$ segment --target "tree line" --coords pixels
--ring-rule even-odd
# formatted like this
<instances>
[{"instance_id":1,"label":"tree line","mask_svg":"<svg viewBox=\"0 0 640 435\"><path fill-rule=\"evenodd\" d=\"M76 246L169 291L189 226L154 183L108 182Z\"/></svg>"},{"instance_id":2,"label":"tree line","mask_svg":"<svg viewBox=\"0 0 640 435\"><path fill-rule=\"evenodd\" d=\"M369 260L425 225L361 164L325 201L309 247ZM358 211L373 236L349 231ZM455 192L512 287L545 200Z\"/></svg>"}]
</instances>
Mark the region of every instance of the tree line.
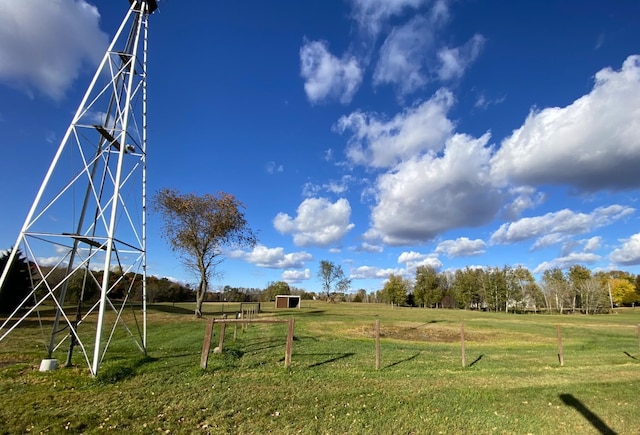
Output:
<instances>
[{"instance_id":1,"label":"tree line","mask_svg":"<svg viewBox=\"0 0 640 435\"><path fill-rule=\"evenodd\" d=\"M212 302L267 302L275 300L275 295L300 295L302 299L312 299L316 297L315 293L294 287L283 281L270 282L265 289L224 286L214 292L209 291L204 294L203 301ZM31 277L36 275L29 271L34 266L19 252L14 260L7 279L0 292L0 313L9 314L22 303L32 290ZM147 303L180 302L193 302L198 300L197 291L191 285L176 282L168 278L149 275L146 279ZM100 298L100 285L104 275L103 271L78 270L67 278L66 304L77 304L81 297L83 303L91 304ZM118 270L112 270L109 275L109 298L116 300L124 298L128 290L130 301L141 302L143 298L143 276L132 272L124 273ZM66 268L58 268L40 266L49 288L56 288L65 280L67 272ZM9 256L9 252L0 256L0 271L4 268ZM43 285L40 291L46 291ZM42 295L36 295L39 300Z\"/></svg>"},{"instance_id":2,"label":"tree line","mask_svg":"<svg viewBox=\"0 0 640 435\"><path fill-rule=\"evenodd\" d=\"M566 271L556 268L545 271L538 282L526 267L503 267L469 268L439 272L432 266L418 266L413 280L392 273L381 290L369 293L364 288L350 293L351 280L346 277L341 267L327 261L321 261L317 276L323 286L321 295L294 287L283 281L270 282L265 289L223 286L214 291L207 291L201 300L209 302L272 302L277 295L300 295L303 300L320 298L333 302L343 301L356 302L389 303L396 305L437 308L452 308L504 312L546 312L595 314L609 311L614 307L635 305L640 302L640 276L617 270L593 272L582 265L574 265ZM0 313L11 313L32 290L29 270L32 266L19 252L0 294ZM146 276L147 303L174 302L192 302L198 299L197 291L189 285L154 276ZM86 303L95 302L99 297L99 285L102 281L103 271L76 271L68 278L66 303L78 304L80 297ZM142 275L114 270L109 275L110 299L123 299L128 291L131 301L143 301ZM50 288L56 287L66 277L66 270L42 267ZM7 262L9 252L0 257L0 269Z\"/></svg>"},{"instance_id":3,"label":"tree line","mask_svg":"<svg viewBox=\"0 0 640 435\"><path fill-rule=\"evenodd\" d=\"M472 309L501 312L579 312L587 314L606 312L617 306L630 306L640 302L640 275L635 276L625 271L600 271L595 273L581 265L575 265L565 271L559 268L550 269L544 272L539 282L535 280L532 274L527 268L506 266L502 267L470 268L439 272L431 266L421 266L417 268L414 281L392 273L382 289L375 294L375 300L387 303L420 307Z\"/></svg>"}]
</instances>

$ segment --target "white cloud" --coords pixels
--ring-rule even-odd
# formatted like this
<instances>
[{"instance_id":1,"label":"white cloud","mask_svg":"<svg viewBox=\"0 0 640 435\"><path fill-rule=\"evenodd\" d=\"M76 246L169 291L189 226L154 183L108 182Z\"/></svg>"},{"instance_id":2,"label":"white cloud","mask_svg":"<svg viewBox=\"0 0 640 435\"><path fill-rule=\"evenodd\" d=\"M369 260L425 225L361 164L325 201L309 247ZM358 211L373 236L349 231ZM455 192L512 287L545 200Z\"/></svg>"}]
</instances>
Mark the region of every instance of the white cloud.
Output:
<instances>
[{"instance_id":1,"label":"white cloud","mask_svg":"<svg viewBox=\"0 0 640 435\"><path fill-rule=\"evenodd\" d=\"M280 247L272 248L268 248L263 245L258 245L250 252L236 251L229 255L235 258L242 258L246 261L260 267L269 268L285 269L288 268L299 269L303 268L306 262L313 259L312 255L304 251L285 254L284 248Z\"/></svg>"},{"instance_id":2,"label":"white cloud","mask_svg":"<svg viewBox=\"0 0 640 435\"><path fill-rule=\"evenodd\" d=\"M375 38L379 34L383 27L390 18L411 9L415 10L430 0L351 0L353 10L352 14L354 19L358 24L361 30L370 36ZM442 1L438 1L438 10L446 9L446 2Z\"/></svg>"},{"instance_id":3,"label":"white cloud","mask_svg":"<svg viewBox=\"0 0 640 435\"><path fill-rule=\"evenodd\" d=\"M311 279L311 272L308 268L304 270L287 270L283 271L282 276L283 281L290 283L298 283L307 280Z\"/></svg>"},{"instance_id":4,"label":"white cloud","mask_svg":"<svg viewBox=\"0 0 640 435\"><path fill-rule=\"evenodd\" d=\"M68 264L68 260L64 257L60 256L52 256L50 257L41 257L37 258L37 265L45 267L61 266L65 266Z\"/></svg>"},{"instance_id":5,"label":"white cloud","mask_svg":"<svg viewBox=\"0 0 640 435\"><path fill-rule=\"evenodd\" d=\"M436 152L442 149L446 138L450 135L453 129L453 123L445 116L453 104L454 100L452 93L442 88L429 100L406 110L387 121L374 114L369 114L357 111L347 116L341 117L335 127L338 132L343 133L348 130L352 133L348 141L347 156L352 163L362 165L376 167L390 167L402 161L428 151Z\"/></svg>"},{"instance_id":6,"label":"white cloud","mask_svg":"<svg viewBox=\"0 0 640 435\"><path fill-rule=\"evenodd\" d=\"M325 43L320 41L308 41L300 48L300 60L301 76L305 79L304 88L310 103L319 103L331 99L335 99L345 104L350 102L362 82L362 71L356 58L346 55L340 59L330 53Z\"/></svg>"},{"instance_id":7,"label":"white cloud","mask_svg":"<svg viewBox=\"0 0 640 435\"><path fill-rule=\"evenodd\" d=\"M419 253L419 252L412 251L406 252L407 251L403 252L402 252L398 258L397 262L400 264L407 263L412 263L419 262L423 260L428 257L428 255Z\"/></svg>"},{"instance_id":8,"label":"white cloud","mask_svg":"<svg viewBox=\"0 0 640 435\"><path fill-rule=\"evenodd\" d=\"M318 195L319 192L324 191L338 195L340 195L348 191L351 183L355 180L353 176L349 175L345 175L339 180L331 180L328 182L321 185L316 184L308 182L303 185L303 190L302 195L306 197L310 197Z\"/></svg>"},{"instance_id":9,"label":"white cloud","mask_svg":"<svg viewBox=\"0 0 640 435\"><path fill-rule=\"evenodd\" d=\"M631 236L628 240L624 241L623 245L611 252L609 257L611 261L617 265L631 266L640 264L640 232Z\"/></svg>"},{"instance_id":10,"label":"white cloud","mask_svg":"<svg viewBox=\"0 0 640 435\"><path fill-rule=\"evenodd\" d=\"M534 247L539 248L565 240L567 235L583 234L631 215L635 210L630 207L619 205L613 205L606 207L599 207L589 214L579 213L566 209L556 212L548 213L542 216L521 219L515 222L504 224L491 235L490 243L509 244L533 238L539 238Z\"/></svg>"},{"instance_id":11,"label":"white cloud","mask_svg":"<svg viewBox=\"0 0 640 435\"><path fill-rule=\"evenodd\" d=\"M382 246L380 245L372 244L365 242L363 242L357 249L357 251L361 252L376 253L380 253L384 250Z\"/></svg>"},{"instance_id":12,"label":"white cloud","mask_svg":"<svg viewBox=\"0 0 640 435\"><path fill-rule=\"evenodd\" d=\"M402 269L396 268L395 269L391 268L382 269L377 267L369 266L361 266L351 270L350 275L350 279L387 279L391 274L398 275L405 275L406 271Z\"/></svg>"},{"instance_id":13,"label":"white cloud","mask_svg":"<svg viewBox=\"0 0 640 435\"><path fill-rule=\"evenodd\" d=\"M410 244L427 241L448 230L456 228L479 226L489 221L495 216L501 205L502 194L491 186L488 166L491 150L486 146L489 139L488 133L478 139L457 133L446 142L446 147L442 156L428 154L418 158L410 159L400 164L392 171L380 176L377 181L377 202L372 211L372 227L365 235L369 240L380 239L386 243L394 245Z\"/></svg>"},{"instance_id":14,"label":"white cloud","mask_svg":"<svg viewBox=\"0 0 640 435\"><path fill-rule=\"evenodd\" d=\"M619 72L606 67L597 73L593 90L568 106L560 108L556 107L531 112L523 125L502 142L502 146L492 159L492 174L496 180L503 183L512 182L531 185L552 184L573 186L583 191L616 190L640 187L640 179L637 175L637 169L640 165L640 68L640 56L628 56Z\"/></svg>"},{"instance_id":15,"label":"white cloud","mask_svg":"<svg viewBox=\"0 0 640 435\"><path fill-rule=\"evenodd\" d=\"M292 234L294 242L297 246L327 246L338 242L349 231L355 226L350 221L351 208L348 200L342 198L333 203L324 198L307 198L298 206L296 218L291 218L288 214L280 213L273 219L274 226L281 234Z\"/></svg>"},{"instance_id":16,"label":"white cloud","mask_svg":"<svg viewBox=\"0 0 640 435\"><path fill-rule=\"evenodd\" d=\"M543 203L546 198L545 194L541 192L536 192L535 188L528 186L519 186L509 189L509 193L515 196L515 199L511 202L505 205L502 211L502 216L504 219L512 221L518 219L524 210L534 208Z\"/></svg>"},{"instance_id":17,"label":"white cloud","mask_svg":"<svg viewBox=\"0 0 640 435\"><path fill-rule=\"evenodd\" d=\"M562 233L564 232L556 233L546 234L538 238L534 243L531 248L532 251L543 249L547 247L555 244L564 243L569 243L571 236L575 234L570 231L567 233ZM566 248L563 248L563 252L567 250ZM573 247L572 245L569 249L571 250Z\"/></svg>"},{"instance_id":18,"label":"white cloud","mask_svg":"<svg viewBox=\"0 0 640 435\"><path fill-rule=\"evenodd\" d=\"M464 45L456 48L443 48L438 53L438 57L440 64L438 71L438 76L440 80L444 81L460 79L466 70L478 57L485 43L485 39L482 35L476 34Z\"/></svg>"},{"instance_id":19,"label":"white cloud","mask_svg":"<svg viewBox=\"0 0 640 435\"><path fill-rule=\"evenodd\" d=\"M592 253L572 253L566 256L557 258L548 262L543 262L534 269L533 273L536 274L542 273L547 270L556 268L565 269L577 264L592 264L599 260L601 257Z\"/></svg>"},{"instance_id":20,"label":"white cloud","mask_svg":"<svg viewBox=\"0 0 640 435\"><path fill-rule=\"evenodd\" d=\"M455 240L447 240L439 243L435 251L437 253L445 253L449 258L469 256L479 255L484 253L486 248L486 243L480 239L471 240L466 237L461 237Z\"/></svg>"},{"instance_id":21,"label":"white cloud","mask_svg":"<svg viewBox=\"0 0 640 435\"><path fill-rule=\"evenodd\" d=\"M599 249L601 245L602 239L600 236L595 236L585 241L583 250L586 252L592 252Z\"/></svg>"},{"instance_id":22,"label":"white cloud","mask_svg":"<svg viewBox=\"0 0 640 435\"><path fill-rule=\"evenodd\" d=\"M425 64L428 54L433 51L435 24L420 15L402 26L394 28L384 42L380 50L378 62L374 70L373 79L373 85L390 84L396 85L400 96L409 94L425 86L429 80Z\"/></svg>"},{"instance_id":23,"label":"white cloud","mask_svg":"<svg viewBox=\"0 0 640 435\"><path fill-rule=\"evenodd\" d=\"M397 261L400 264L405 264L405 270L403 271L403 275L413 275L418 267L423 266L430 266L436 269L440 269L443 265L436 254L423 254L413 251L401 253Z\"/></svg>"},{"instance_id":24,"label":"white cloud","mask_svg":"<svg viewBox=\"0 0 640 435\"><path fill-rule=\"evenodd\" d=\"M100 15L96 7L82 0L32 0L26 1L0 0L0 81L22 90L33 96L34 89L56 100L60 100L72 83L78 76L83 65L87 63L95 65L103 55L108 44L108 36L98 28Z\"/></svg>"}]
</instances>

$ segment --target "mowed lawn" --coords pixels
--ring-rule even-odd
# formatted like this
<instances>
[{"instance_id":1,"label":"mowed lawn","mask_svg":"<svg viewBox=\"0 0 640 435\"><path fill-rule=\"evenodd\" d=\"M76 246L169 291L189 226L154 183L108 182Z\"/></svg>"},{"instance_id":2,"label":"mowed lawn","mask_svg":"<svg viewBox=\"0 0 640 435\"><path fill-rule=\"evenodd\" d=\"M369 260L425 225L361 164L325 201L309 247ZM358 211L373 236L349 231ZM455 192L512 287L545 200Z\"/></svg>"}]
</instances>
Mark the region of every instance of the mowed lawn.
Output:
<instances>
[{"instance_id":1,"label":"mowed lawn","mask_svg":"<svg viewBox=\"0 0 640 435\"><path fill-rule=\"evenodd\" d=\"M43 373L37 370L44 355L43 332L35 321L26 322L0 343L0 433L167 433L436 434L557 434L640 434L640 362L638 332L640 309L625 309L609 315L533 315L391 307L387 305L304 301L301 309L277 310L265 303L259 319L296 319L291 368L284 365L287 323L227 326L223 353L210 355L206 371L199 367L207 319L236 311L239 304L206 304L205 319L194 319L191 304L150 306L148 317L148 355L142 355L122 328L118 329L97 377L91 377L85 361L76 350L73 367ZM381 368L375 368L375 320L381 321ZM462 366L460 331L464 323L466 366ZM559 365L558 325L562 336L564 366ZM64 344L54 356L64 362L67 348ZM220 326L215 325L212 348L218 345Z\"/></svg>"}]
</instances>

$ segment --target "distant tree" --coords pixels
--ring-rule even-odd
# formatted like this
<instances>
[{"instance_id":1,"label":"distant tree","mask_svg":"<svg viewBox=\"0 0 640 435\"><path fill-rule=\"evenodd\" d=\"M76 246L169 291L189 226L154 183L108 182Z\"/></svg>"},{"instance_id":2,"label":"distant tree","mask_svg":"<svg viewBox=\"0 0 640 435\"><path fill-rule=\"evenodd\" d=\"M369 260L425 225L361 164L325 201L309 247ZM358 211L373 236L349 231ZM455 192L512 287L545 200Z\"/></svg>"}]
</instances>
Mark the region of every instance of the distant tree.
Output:
<instances>
[{"instance_id":1,"label":"distant tree","mask_svg":"<svg viewBox=\"0 0 640 435\"><path fill-rule=\"evenodd\" d=\"M359 302L357 303L367 302L367 293L365 289L359 289L356 293L353 298L353 302Z\"/></svg>"},{"instance_id":2,"label":"distant tree","mask_svg":"<svg viewBox=\"0 0 640 435\"><path fill-rule=\"evenodd\" d=\"M382 297L383 301L389 303L397 305L401 305L405 303L407 299L407 293L410 287L409 282L398 275L391 274L382 291Z\"/></svg>"},{"instance_id":3,"label":"distant tree","mask_svg":"<svg viewBox=\"0 0 640 435\"><path fill-rule=\"evenodd\" d=\"M261 297L261 301L267 302L271 301L275 301L277 295L287 295L291 294L291 290L289 284L283 281L277 281L275 282L271 282L267 287L262 293Z\"/></svg>"},{"instance_id":4,"label":"distant tree","mask_svg":"<svg viewBox=\"0 0 640 435\"><path fill-rule=\"evenodd\" d=\"M544 293L547 300L547 306L554 308L560 313L563 313L571 299L571 288L568 280L560 268L555 268L544 271L542 279Z\"/></svg>"},{"instance_id":5,"label":"distant tree","mask_svg":"<svg viewBox=\"0 0 640 435\"><path fill-rule=\"evenodd\" d=\"M507 271L507 279L509 291L508 298L508 303L513 304L514 310L523 309L528 305L537 310L536 289L535 280L529 270L522 266L517 266L519 267L506 269Z\"/></svg>"},{"instance_id":6,"label":"distant tree","mask_svg":"<svg viewBox=\"0 0 640 435\"><path fill-rule=\"evenodd\" d=\"M586 296L585 291L587 284L592 278L591 271L583 265L574 265L570 267L568 274L568 278L571 286L570 295L572 303L572 311L574 311L578 308L584 308L584 300Z\"/></svg>"},{"instance_id":7,"label":"distant tree","mask_svg":"<svg viewBox=\"0 0 640 435\"><path fill-rule=\"evenodd\" d=\"M612 297L615 304L619 306L630 305L640 302L640 295L636 291L635 286L628 279L620 278L611 278L608 284L610 285Z\"/></svg>"},{"instance_id":8,"label":"distant tree","mask_svg":"<svg viewBox=\"0 0 640 435\"><path fill-rule=\"evenodd\" d=\"M10 268L3 284L0 290L0 314L9 314L15 310L22 303L32 290L30 275L30 266L19 250L14 257L13 262ZM0 257L0 275L4 270L9 260L10 250Z\"/></svg>"},{"instance_id":9,"label":"distant tree","mask_svg":"<svg viewBox=\"0 0 640 435\"><path fill-rule=\"evenodd\" d=\"M451 292L455 297L459 308L470 309L479 309L486 304L486 299L487 295L485 281L485 274L483 270L478 268L471 268L467 267L464 269L457 269L453 277L451 287Z\"/></svg>"},{"instance_id":10,"label":"distant tree","mask_svg":"<svg viewBox=\"0 0 640 435\"><path fill-rule=\"evenodd\" d=\"M318 273L318 277L322 284L322 288L327 300L332 300L335 295L339 293L346 293L349 289L351 282L351 280L345 276L341 266L337 265L330 261L322 260L320 263L320 267Z\"/></svg>"},{"instance_id":11,"label":"distant tree","mask_svg":"<svg viewBox=\"0 0 640 435\"><path fill-rule=\"evenodd\" d=\"M175 190L164 188L154 196L154 208L163 218L163 235L169 243L173 251L180 255L186 267L196 273L199 279L199 284L195 291L196 297L195 317L202 317L202 305L209 287L209 283L219 264L223 261L222 246L237 247L253 247L257 242L257 237L250 228L242 211L245 206L232 195L220 191L217 195L206 194L200 197L194 194L181 194Z\"/></svg>"},{"instance_id":12,"label":"distant tree","mask_svg":"<svg viewBox=\"0 0 640 435\"><path fill-rule=\"evenodd\" d=\"M419 306L430 307L440 302L442 295L440 284L440 277L433 266L419 266L416 270L416 275L414 289L414 302Z\"/></svg>"}]
</instances>

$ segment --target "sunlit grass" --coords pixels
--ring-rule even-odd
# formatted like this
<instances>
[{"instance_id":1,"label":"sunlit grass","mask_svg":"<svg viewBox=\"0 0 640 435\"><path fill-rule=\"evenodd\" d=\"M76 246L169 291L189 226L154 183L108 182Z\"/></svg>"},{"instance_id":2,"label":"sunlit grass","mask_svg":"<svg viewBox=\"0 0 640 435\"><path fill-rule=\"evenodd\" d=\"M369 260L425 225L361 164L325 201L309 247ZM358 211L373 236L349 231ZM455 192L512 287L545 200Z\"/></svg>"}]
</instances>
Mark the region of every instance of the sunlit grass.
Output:
<instances>
[{"instance_id":1,"label":"sunlit grass","mask_svg":"<svg viewBox=\"0 0 640 435\"><path fill-rule=\"evenodd\" d=\"M79 354L74 359L74 367L43 373L37 371L44 350L35 344L43 334L35 324L20 328L0 343L0 420L6 433L45 432L99 433L107 430L132 433L172 432L247 433L506 433L511 434L598 433L597 426L575 407L564 403L570 396L616 433L636 433L640 425L636 399L640 378L637 326L640 321L640 311L627 310L613 315L528 315L400 308L369 304L332 304L303 301L303 309L278 311L264 304L262 317L296 320L292 367L283 367L287 324L256 324L237 329L237 340L233 341L233 326L228 326L223 354L210 354L207 370L198 368L206 320L193 319L193 304L150 306L148 356L138 353L126 334L117 335L96 378L92 378ZM374 321L381 321L382 345L380 370L375 370ZM562 332L565 365L561 368L557 356L557 324ZM460 327L464 322L467 368L461 365ZM222 317L221 304L208 304L204 311L205 317ZM216 325L212 348L217 345L219 329ZM55 357L64 362L64 346ZM238 309L227 303L225 313Z\"/></svg>"}]
</instances>

